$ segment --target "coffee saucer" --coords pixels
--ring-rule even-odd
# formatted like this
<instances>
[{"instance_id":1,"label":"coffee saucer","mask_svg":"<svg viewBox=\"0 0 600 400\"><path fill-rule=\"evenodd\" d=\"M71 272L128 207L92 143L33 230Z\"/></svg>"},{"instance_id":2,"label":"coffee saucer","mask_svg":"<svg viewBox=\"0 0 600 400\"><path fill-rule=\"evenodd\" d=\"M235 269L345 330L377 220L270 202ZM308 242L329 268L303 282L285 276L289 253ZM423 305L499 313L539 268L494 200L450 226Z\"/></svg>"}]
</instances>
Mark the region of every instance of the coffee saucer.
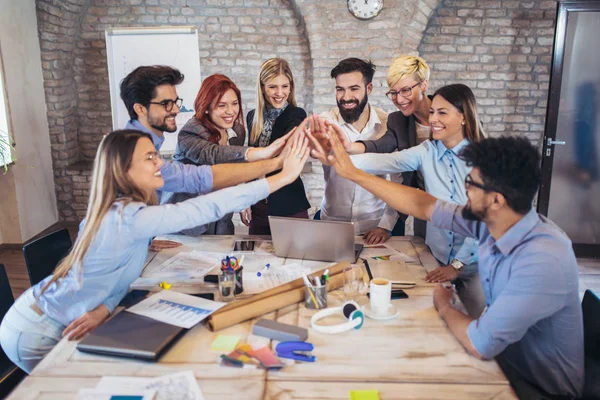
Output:
<instances>
[{"instance_id":1,"label":"coffee saucer","mask_svg":"<svg viewBox=\"0 0 600 400\"><path fill-rule=\"evenodd\" d=\"M394 318L399 315L399 311L397 307L391 304L390 305L386 313L380 314L375 314L371 308L370 304L368 304L364 306L364 314L368 317L372 319L379 320L386 320Z\"/></svg>"}]
</instances>

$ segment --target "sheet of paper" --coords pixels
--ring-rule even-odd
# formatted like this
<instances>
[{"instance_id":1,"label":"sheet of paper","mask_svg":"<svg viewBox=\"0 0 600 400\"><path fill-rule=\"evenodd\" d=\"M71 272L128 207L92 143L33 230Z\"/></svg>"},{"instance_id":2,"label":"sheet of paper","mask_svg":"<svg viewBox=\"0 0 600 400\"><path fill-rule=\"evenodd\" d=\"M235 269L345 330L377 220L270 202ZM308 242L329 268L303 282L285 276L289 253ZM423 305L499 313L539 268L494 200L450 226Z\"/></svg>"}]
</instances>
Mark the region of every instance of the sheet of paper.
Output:
<instances>
[{"instance_id":1,"label":"sheet of paper","mask_svg":"<svg viewBox=\"0 0 600 400\"><path fill-rule=\"evenodd\" d=\"M189 295L168 290L163 290L145 299L139 303L128 309L126 311L141 315L173 325L188 329L200 322L213 312L225 305L225 303L212 301Z\"/></svg>"},{"instance_id":2,"label":"sheet of paper","mask_svg":"<svg viewBox=\"0 0 600 400\"><path fill-rule=\"evenodd\" d=\"M299 264L287 264L276 267L272 267L266 272L262 273L260 277L257 276L256 272L243 272L244 294L256 294L273 288L302 277L302 273L305 272L308 274L312 273L311 269L305 267Z\"/></svg>"},{"instance_id":3,"label":"sheet of paper","mask_svg":"<svg viewBox=\"0 0 600 400\"><path fill-rule=\"evenodd\" d=\"M378 390L351 390L350 393L350 400L379 400L379 397Z\"/></svg>"},{"instance_id":4,"label":"sheet of paper","mask_svg":"<svg viewBox=\"0 0 600 400\"><path fill-rule=\"evenodd\" d=\"M218 335L216 339L212 342L211 346L211 350L229 352L235 349L240 340L240 338L236 336L222 335Z\"/></svg>"},{"instance_id":5,"label":"sheet of paper","mask_svg":"<svg viewBox=\"0 0 600 400\"><path fill-rule=\"evenodd\" d=\"M205 400L192 371L182 372L155 378L121 377L103 377L98 384L96 389L106 390L135 389L147 389L156 391L155 400Z\"/></svg>"},{"instance_id":6,"label":"sheet of paper","mask_svg":"<svg viewBox=\"0 0 600 400\"><path fill-rule=\"evenodd\" d=\"M396 261L398 260L402 260L406 262L417 262L417 260L410 256L389 246L380 244L381 245L377 245L365 246L361 252L360 255L361 258L370 258L388 260Z\"/></svg>"},{"instance_id":7,"label":"sheet of paper","mask_svg":"<svg viewBox=\"0 0 600 400\"><path fill-rule=\"evenodd\" d=\"M149 271L145 271L143 276L147 278L153 277L169 279L173 280L177 279L196 278L202 277L207 274L210 270L220 265L221 257L220 253L212 253L197 251L196 250L189 252L180 252L175 255L164 262L157 267Z\"/></svg>"},{"instance_id":8,"label":"sheet of paper","mask_svg":"<svg viewBox=\"0 0 600 400\"><path fill-rule=\"evenodd\" d=\"M77 396L77 400L153 400L157 390L133 389L122 389L110 389L112 390L104 389L80 389Z\"/></svg>"}]
</instances>

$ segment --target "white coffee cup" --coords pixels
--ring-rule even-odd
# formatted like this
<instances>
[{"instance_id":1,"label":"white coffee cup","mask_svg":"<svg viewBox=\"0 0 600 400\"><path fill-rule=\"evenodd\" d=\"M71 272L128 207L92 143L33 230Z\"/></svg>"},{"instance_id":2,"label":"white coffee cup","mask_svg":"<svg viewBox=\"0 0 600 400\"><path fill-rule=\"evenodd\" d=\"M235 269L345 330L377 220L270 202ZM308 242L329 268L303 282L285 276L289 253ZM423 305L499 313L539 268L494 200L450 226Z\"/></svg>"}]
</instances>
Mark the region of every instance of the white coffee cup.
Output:
<instances>
[{"instance_id":1,"label":"white coffee cup","mask_svg":"<svg viewBox=\"0 0 600 400\"><path fill-rule=\"evenodd\" d=\"M371 280L370 285L370 304L372 312L376 315L385 315L391 305L391 283L388 279L382 278L376 278Z\"/></svg>"}]
</instances>

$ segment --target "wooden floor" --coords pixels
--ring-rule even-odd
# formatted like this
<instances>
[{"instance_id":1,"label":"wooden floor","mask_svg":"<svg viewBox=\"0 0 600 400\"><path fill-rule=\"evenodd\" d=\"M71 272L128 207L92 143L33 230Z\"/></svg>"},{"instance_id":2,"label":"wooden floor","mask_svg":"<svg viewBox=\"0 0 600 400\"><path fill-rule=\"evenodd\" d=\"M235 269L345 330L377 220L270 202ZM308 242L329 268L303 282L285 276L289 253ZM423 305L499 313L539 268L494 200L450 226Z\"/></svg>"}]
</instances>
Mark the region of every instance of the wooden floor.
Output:
<instances>
[{"instance_id":1,"label":"wooden floor","mask_svg":"<svg viewBox=\"0 0 600 400\"><path fill-rule=\"evenodd\" d=\"M4 264L7 272L13 294L16 299L19 296L30 287L29 279L22 251L14 249L0 250L0 264ZM580 297L582 297L586 289L592 289L595 293L600 294L600 259L578 259L580 282ZM75 232L75 228L68 227L73 237Z\"/></svg>"}]
</instances>

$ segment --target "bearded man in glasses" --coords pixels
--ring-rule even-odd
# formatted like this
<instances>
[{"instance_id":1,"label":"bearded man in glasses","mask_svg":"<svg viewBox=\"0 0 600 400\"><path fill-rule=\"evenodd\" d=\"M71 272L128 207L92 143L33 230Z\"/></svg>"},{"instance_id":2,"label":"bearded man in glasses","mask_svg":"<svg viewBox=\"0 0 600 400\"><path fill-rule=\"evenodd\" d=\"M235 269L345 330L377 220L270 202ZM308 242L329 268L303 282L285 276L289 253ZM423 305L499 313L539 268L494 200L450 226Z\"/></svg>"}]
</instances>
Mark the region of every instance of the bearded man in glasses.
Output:
<instances>
[{"instance_id":1,"label":"bearded man in glasses","mask_svg":"<svg viewBox=\"0 0 600 400\"><path fill-rule=\"evenodd\" d=\"M468 203L463 206L442 201L422 191L389 182L357 169L352 163L336 132L337 127L331 125L328 134L333 153L327 157L338 174L360 185L399 211L426 220L443 229L478 239L479 273L485 296L487 308L479 318L470 317L453 307L453 290L438 284L433 291L434 306L455 337L471 355L484 359L496 358L520 398L568 399L581 397L584 384L584 354L583 321L579 295L579 270L571 242L564 232L551 221L536 212L532 203L541 181L540 156L537 150L527 139L510 137L487 139L467 145L460 154L472 171L465 180Z\"/></svg>"}]
</instances>

